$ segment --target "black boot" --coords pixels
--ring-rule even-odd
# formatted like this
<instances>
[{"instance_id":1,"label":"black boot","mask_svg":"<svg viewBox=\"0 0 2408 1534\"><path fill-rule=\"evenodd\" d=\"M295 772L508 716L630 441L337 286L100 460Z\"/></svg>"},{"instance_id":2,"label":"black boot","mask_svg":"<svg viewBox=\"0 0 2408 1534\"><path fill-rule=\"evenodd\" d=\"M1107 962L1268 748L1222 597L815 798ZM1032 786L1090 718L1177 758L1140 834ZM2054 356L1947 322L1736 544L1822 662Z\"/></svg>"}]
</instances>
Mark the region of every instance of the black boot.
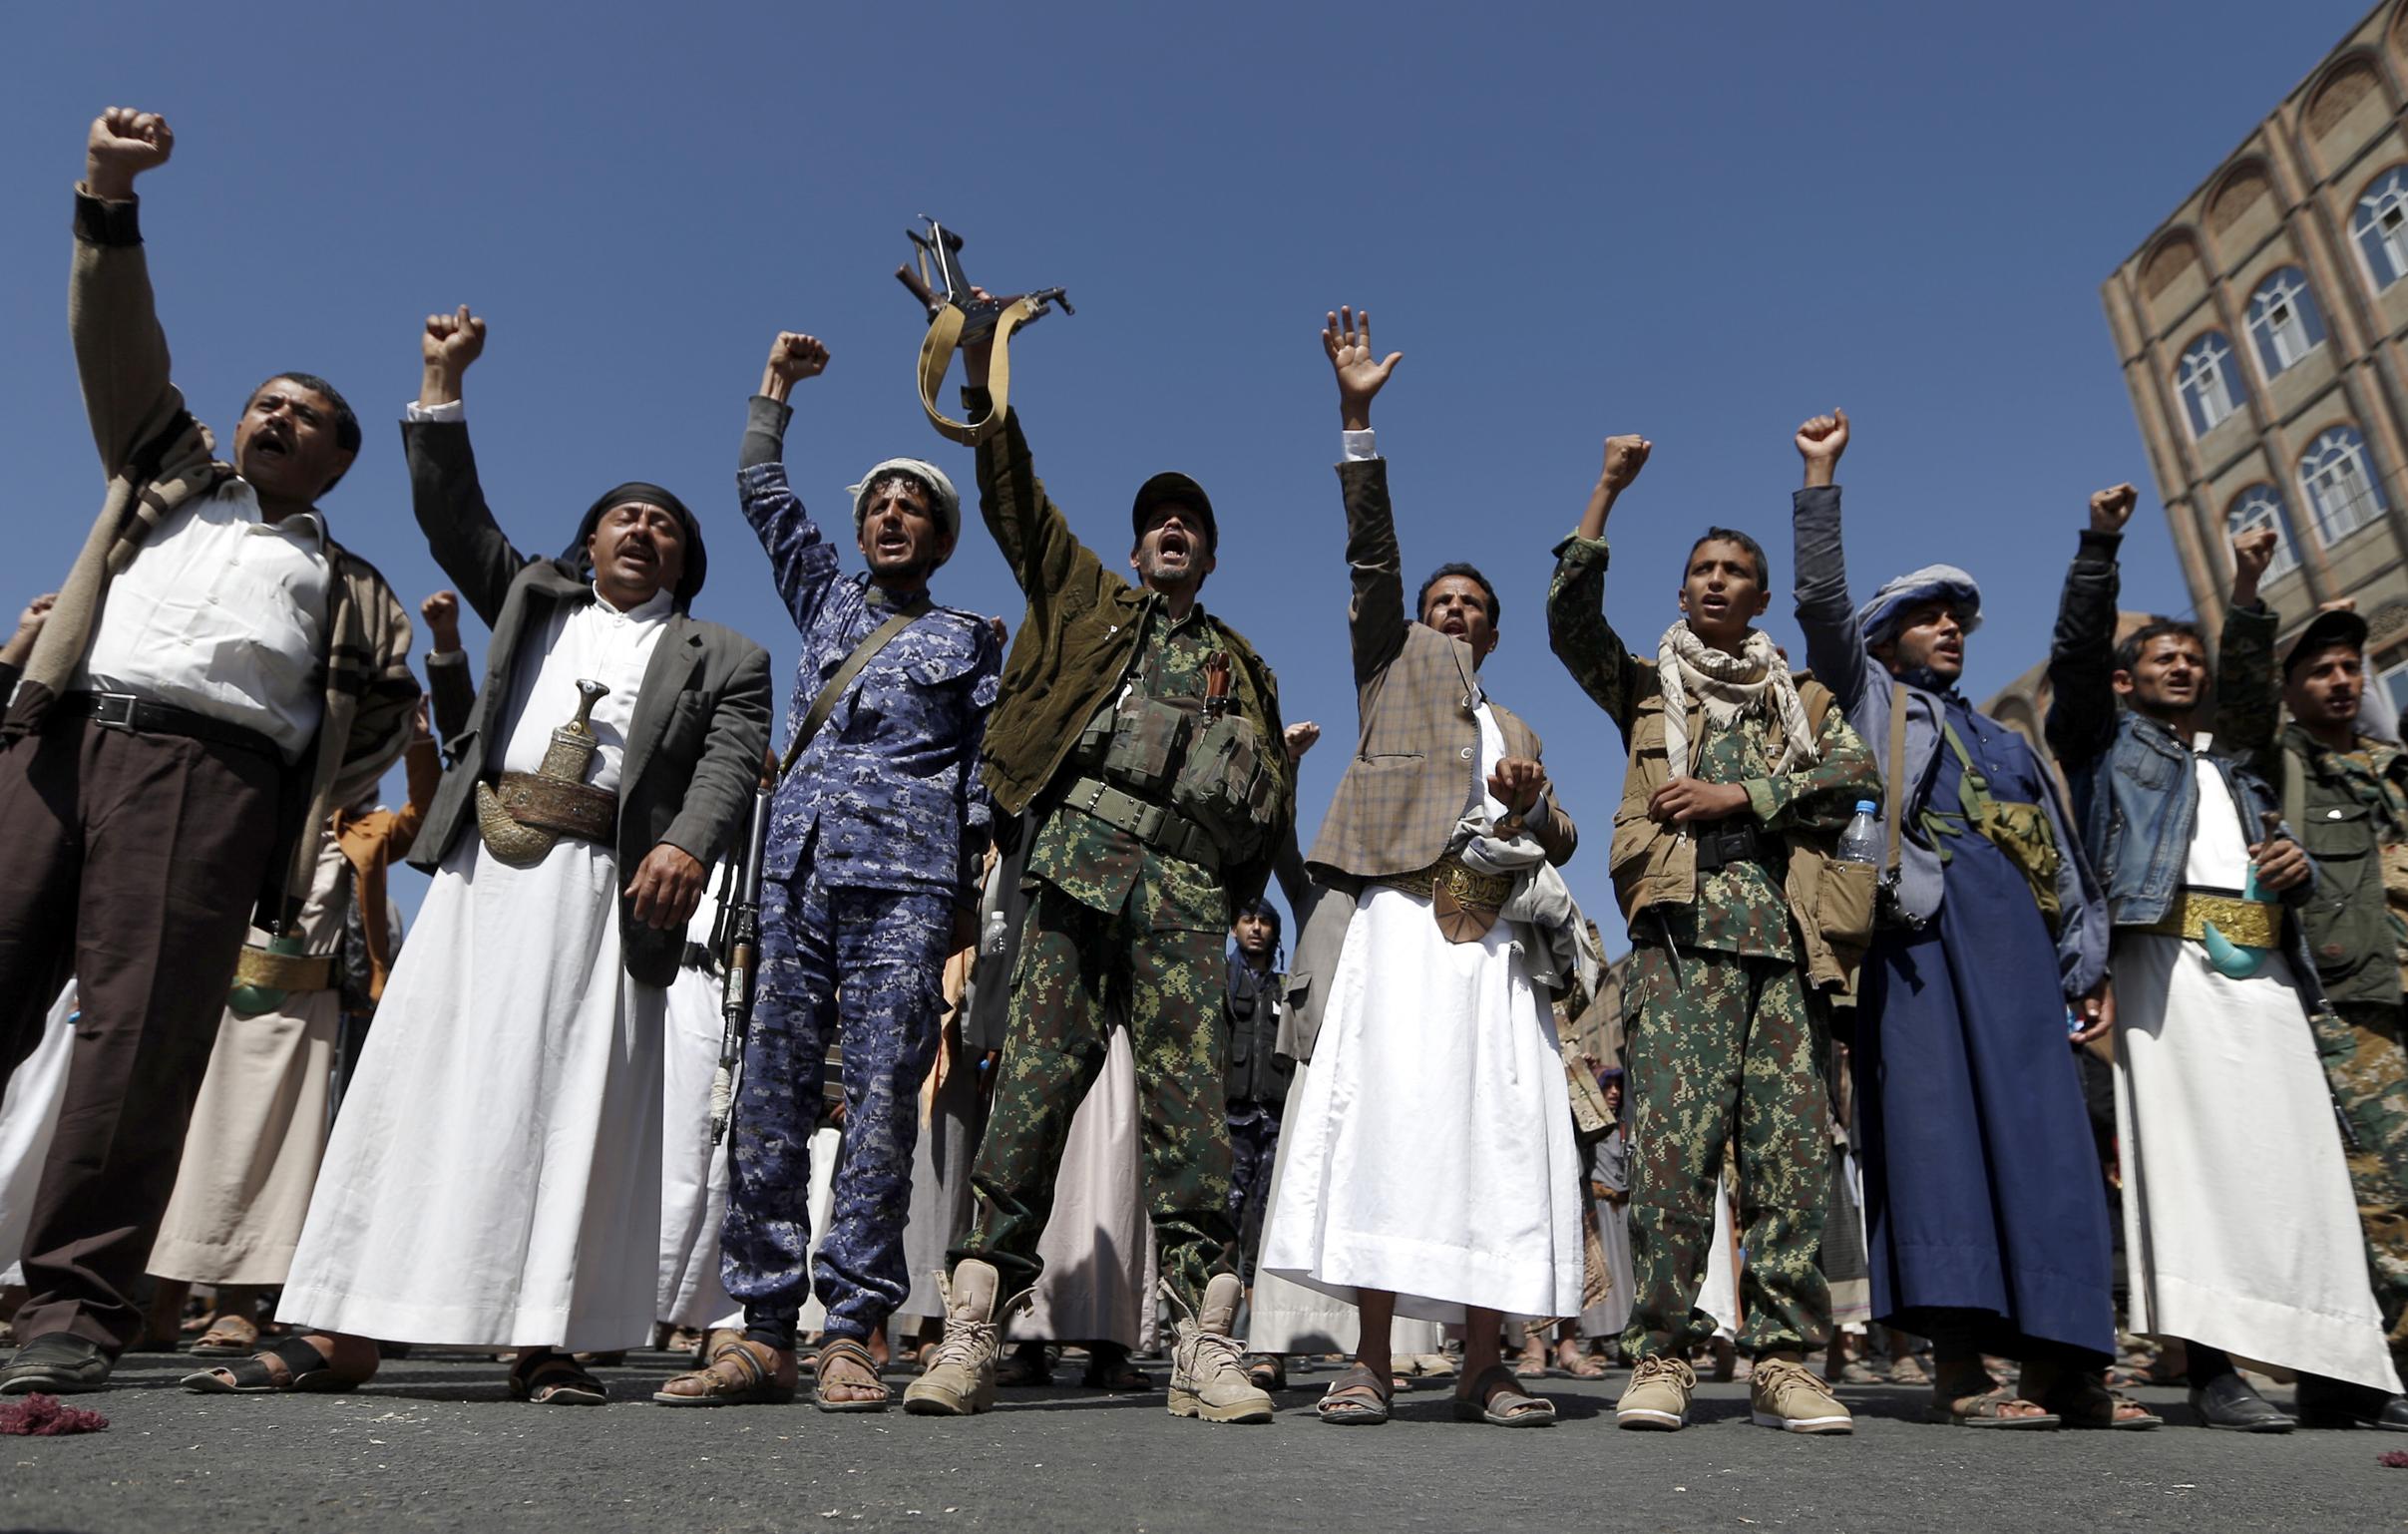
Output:
<instances>
[{"instance_id":1,"label":"black boot","mask_svg":"<svg viewBox=\"0 0 2408 1534\"><path fill-rule=\"evenodd\" d=\"M2408 1397L2372 1387L2324 1377L2304 1374L2298 1378L2296 1408L2299 1424L2311 1428L2344 1428L2359 1427L2408 1432Z\"/></svg>"}]
</instances>

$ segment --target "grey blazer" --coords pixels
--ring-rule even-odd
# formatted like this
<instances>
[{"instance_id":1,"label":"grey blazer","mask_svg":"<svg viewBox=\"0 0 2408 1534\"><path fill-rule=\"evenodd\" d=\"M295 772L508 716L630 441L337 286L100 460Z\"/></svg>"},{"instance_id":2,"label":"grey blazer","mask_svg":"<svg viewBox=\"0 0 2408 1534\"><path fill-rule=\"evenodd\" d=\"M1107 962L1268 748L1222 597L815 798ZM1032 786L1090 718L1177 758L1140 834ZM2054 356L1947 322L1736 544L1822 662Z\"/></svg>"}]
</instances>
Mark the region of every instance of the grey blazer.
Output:
<instances>
[{"instance_id":1,"label":"grey blazer","mask_svg":"<svg viewBox=\"0 0 2408 1534\"><path fill-rule=\"evenodd\" d=\"M729 845L747 813L769 739L772 702L768 655L759 645L731 630L677 612L653 650L633 711L622 770L615 855L626 877L657 844L670 843L710 868ZM487 775L487 747L501 738L521 636L544 629L562 604L593 601L592 584L565 561L523 556L500 530L482 494L465 423L404 422L403 431L416 515L435 559L491 632L484 673L468 728L448 744L453 758L409 858L414 866L433 871L474 823L474 785ZM674 979L685 939L683 926L660 931L636 923L622 895L619 930L625 969L637 979L663 987Z\"/></svg>"}]
</instances>

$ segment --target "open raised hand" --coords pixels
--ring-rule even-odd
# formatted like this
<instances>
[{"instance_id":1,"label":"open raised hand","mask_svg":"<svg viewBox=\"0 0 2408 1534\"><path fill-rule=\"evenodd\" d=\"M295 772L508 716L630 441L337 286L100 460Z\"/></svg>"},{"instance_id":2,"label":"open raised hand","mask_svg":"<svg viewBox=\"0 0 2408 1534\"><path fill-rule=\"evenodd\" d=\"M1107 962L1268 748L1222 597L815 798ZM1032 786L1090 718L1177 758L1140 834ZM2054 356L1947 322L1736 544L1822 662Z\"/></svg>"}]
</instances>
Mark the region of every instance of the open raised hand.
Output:
<instances>
[{"instance_id":1,"label":"open raised hand","mask_svg":"<svg viewBox=\"0 0 2408 1534\"><path fill-rule=\"evenodd\" d=\"M1835 408L1831 413L1810 418L1800 426L1793 441L1805 462L1806 483L1808 488L1833 484L1836 466L1849 441L1850 431L1848 418L1844 410Z\"/></svg>"},{"instance_id":2,"label":"open raised hand","mask_svg":"<svg viewBox=\"0 0 2408 1534\"><path fill-rule=\"evenodd\" d=\"M1402 357L1401 351L1392 353L1377 361L1371 335L1368 310L1359 313L1349 306L1328 314L1322 338L1338 382L1343 424L1347 430L1369 430L1371 401L1386 384Z\"/></svg>"},{"instance_id":3,"label":"open raised hand","mask_svg":"<svg viewBox=\"0 0 2408 1534\"><path fill-rule=\"evenodd\" d=\"M92 194L107 200L125 201L134 195L133 183L137 176L167 163L174 150L174 133L163 116L129 108L109 107L93 122L88 138L86 186Z\"/></svg>"},{"instance_id":4,"label":"open raised hand","mask_svg":"<svg viewBox=\"0 0 2408 1534\"><path fill-rule=\"evenodd\" d=\"M2131 483L2124 483L2093 493L2089 499L2090 528L2094 533L2121 534L2138 504L2138 491Z\"/></svg>"},{"instance_id":5,"label":"open raised hand","mask_svg":"<svg viewBox=\"0 0 2408 1534\"><path fill-rule=\"evenodd\" d=\"M774 339L765 368L760 392L766 397L780 401L786 400L793 385L823 372L830 358L829 349L813 335L781 330Z\"/></svg>"}]
</instances>

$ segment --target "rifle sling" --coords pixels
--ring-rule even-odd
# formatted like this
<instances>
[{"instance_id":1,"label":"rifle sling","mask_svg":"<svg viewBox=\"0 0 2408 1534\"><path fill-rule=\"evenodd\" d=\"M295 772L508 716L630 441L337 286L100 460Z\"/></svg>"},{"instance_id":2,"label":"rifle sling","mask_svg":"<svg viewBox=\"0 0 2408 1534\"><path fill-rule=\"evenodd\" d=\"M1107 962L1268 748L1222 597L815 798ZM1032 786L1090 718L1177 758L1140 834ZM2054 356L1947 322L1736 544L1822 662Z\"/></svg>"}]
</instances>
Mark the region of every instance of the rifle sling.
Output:
<instances>
[{"instance_id":1,"label":"rifle sling","mask_svg":"<svg viewBox=\"0 0 2408 1534\"><path fill-rule=\"evenodd\" d=\"M972 447L1003 420L1007 408L1009 380L1008 341L1015 330L1040 312L1039 300L1024 296L1006 306L997 318L987 389L993 402L987 416L972 424L948 418L938 407L936 399L967 318L959 307L947 302L935 313L921 349L918 372L920 400L931 422L943 436Z\"/></svg>"},{"instance_id":2,"label":"rifle sling","mask_svg":"<svg viewBox=\"0 0 2408 1534\"><path fill-rule=\"evenodd\" d=\"M1885 810L1885 850L1881 883L1894 887L1899 878L1902 859L1901 826L1905 794L1904 769L1908 690L1904 682L1893 680L1888 736L1887 787Z\"/></svg>"},{"instance_id":3,"label":"rifle sling","mask_svg":"<svg viewBox=\"0 0 2408 1534\"><path fill-rule=\"evenodd\" d=\"M779 765L779 779L783 779L832 713L837 703L874 657L908 626L933 608L925 595L891 615L861 640L816 695Z\"/></svg>"}]
</instances>

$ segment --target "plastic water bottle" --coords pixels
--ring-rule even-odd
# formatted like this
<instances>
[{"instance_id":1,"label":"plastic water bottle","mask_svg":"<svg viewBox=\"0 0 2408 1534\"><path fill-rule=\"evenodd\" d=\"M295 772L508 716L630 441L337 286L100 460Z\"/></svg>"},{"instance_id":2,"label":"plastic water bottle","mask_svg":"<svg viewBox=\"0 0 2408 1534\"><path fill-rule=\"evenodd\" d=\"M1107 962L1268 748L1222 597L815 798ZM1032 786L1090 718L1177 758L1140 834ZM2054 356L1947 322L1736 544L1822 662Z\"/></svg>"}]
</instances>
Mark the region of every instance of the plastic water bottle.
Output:
<instances>
[{"instance_id":1,"label":"plastic water bottle","mask_svg":"<svg viewBox=\"0 0 2408 1534\"><path fill-rule=\"evenodd\" d=\"M1870 865L1877 864L1882 849L1883 837L1877 817L1877 803L1869 800L1858 800L1853 815L1838 840L1836 854L1837 861Z\"/></svg>"}]
</instances>

